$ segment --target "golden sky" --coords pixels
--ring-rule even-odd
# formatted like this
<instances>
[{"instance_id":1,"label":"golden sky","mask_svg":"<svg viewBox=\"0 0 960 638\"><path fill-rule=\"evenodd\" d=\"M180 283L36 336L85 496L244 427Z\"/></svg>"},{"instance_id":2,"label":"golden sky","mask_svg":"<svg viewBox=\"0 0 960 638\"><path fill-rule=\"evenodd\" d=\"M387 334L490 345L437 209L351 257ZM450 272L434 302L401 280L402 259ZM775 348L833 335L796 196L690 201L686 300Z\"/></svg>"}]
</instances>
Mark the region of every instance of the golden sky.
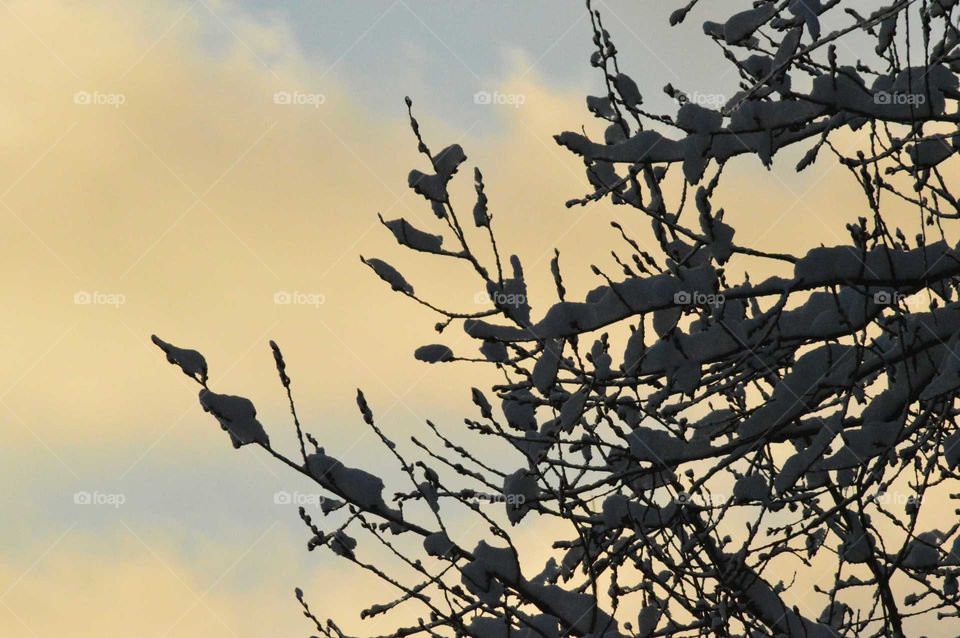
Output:
<instances>
[{"instance_id":1,"label":"golden sky","mask_svg":"<svg viewBox=\"0 0 960 638\"><path fill-rule=\"evenodd\" d=\"M425 296L459 310L474 310L479 289L469 272L401 251L375 218L404 216L426 230L436 221L423 201L405 187L408 170L422 168L399 95L409 90L428 143L436 149L458 141L484 176L502 252L520 254L529 278L535 315L551 301L548 265L554 246L560 249L571 296L597 285L586 266L598 262L610 273L611 219L618 219L643 239L646 223L603 204L566 210L562 202L587 192L580 162L554 144L552 134L590 124L583 100L590 84L586 59L560 56L568 39L589 40L586 22L559 25L556 49L527 51L498 43L484 54L500 62L483 64L484 34L478 27L475 42L448 42L430 28L430 4L409 2L380 23L371 15L357 45L338 56L308 51L287 16L264 17L228 2L89 2L5 0L0 3L0 292L5 309L0 319L0 412L6 436L0 458L5 514L0 545L0 636L220 636L307 635L291 591L298 584L312 596L320 615L334 614L348 628L361 605L383 588L322 552L306 553L308 536L293 508L275 504L274 493L312 490L262 455L231 449L226 436L197 406L195 388L149 344L150 333L207 355L214 389L252 398L279 448L296 449L267 343L273 337L284 349L303 421L319 439L361 467L383 458L355 415L354 390L363 386L383 428L399 436L421 430L424 416L453 431L468 412L470 384L482 386L490 375L465 366L428 366L412 360L415 347L438 340L430 313L389 292L359 261L359 255L380 257L399 267ZM862 213L856 194L822 163L795 177L786 161L772 174L746 159L728 177L729 221L772 251L837 242L844 222ZM417 64L444 51L464 64L460 85ZM523 97L523 105L476 109L469 96L479 88ZM462 211L472 207L472 180L467 169L453 192ZM664 26L627 21L613 26L628 40ZM408 63L402 74L351 57L366 61L397 55ZM441 339L468 355L474 347L455 329ZM555 56L576 67L563 82L549 70ZM117 502L86 505L73 502L81 491ZM276 92L307 96L302 104L276 104ZM381 35L402 41L397 50L381 50ZM659 88L671 75L660 68L651 83ZM304 303L275 304L279 292ZM426 30L403 31L422 19Z\"/></svg>"}]
</instances>

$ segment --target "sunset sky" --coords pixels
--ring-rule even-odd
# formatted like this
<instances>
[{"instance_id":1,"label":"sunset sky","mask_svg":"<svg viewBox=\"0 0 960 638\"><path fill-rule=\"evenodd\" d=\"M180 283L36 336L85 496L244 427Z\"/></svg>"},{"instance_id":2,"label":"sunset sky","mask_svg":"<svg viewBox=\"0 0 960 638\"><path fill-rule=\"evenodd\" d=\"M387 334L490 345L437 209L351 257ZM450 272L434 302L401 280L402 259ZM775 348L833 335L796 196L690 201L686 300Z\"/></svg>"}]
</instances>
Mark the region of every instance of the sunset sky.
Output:
<instances>
[{"instance_id":1,"label":"sunset sky","mask_svg":"<svg viewBox=\"0 0 960 638\"><path fill-rule=\"evenodd\" d=\"M410 168L426 169L408 127L403 97L410 95L427 142L437 149L458 141L470 157L452 192L464 211L472 207L472 166L482 168L502 251L522 255L536 316L550 303L549 257L559 247L573 299L596 285L588 264L610 265L613 218L647 238L648 224L605 203L566 210L564 202L588 192L581 164L550 137L564 130L596 129L583 98L601 90L601 77L589 66L590 20L581 2L312 1L308 2L0 0L0 297L6 304L1 320L0 415L6 437L0 452L4 524L0 530L0 635L14 637L202 636L208 638L309 635L291 591L299 584L321 614L355 628L358 610L385 589L324 552L306 552L309 536L293 506L275 503L276 492L316 494L311 487L257 449L232 450L226 435L197 405L196 386L171 366L149 340L151 334L205 353L214 390L252 398L277 447L292 453L297 447L267 341L283 346L304 425L333 452L360 467L382 465L384 457L356 415L355 388L363 387L382 427L400 438L423 431L424 417L455 433L469 411L469 388L491 377L471 366L427 366L411 356L416 346L436 341L431 313L390 292L358 259L377 256L399 267L426 297L471 312L480 288L469 273L401 250L375 217L408 217L426 228L436 221L422 199L405 187ZM855 191L829 163L793 175L794 156L786 156L768 173L751 157L732 167L723 195L741 238L762 240L770 251L837 242L844 223L863 212ZM672 108L660 89L668 83L705 95L732 94L736 79L700 34L701 12L680 29L665 29L672 2L623 0L596 3L652 110ZM453 329L443 339L455 347L476 347ZM473 96L481 90L510 103L478 104ZM88 493L97 503L75 503L77 493Z\"/></svg>"}]
</instances>

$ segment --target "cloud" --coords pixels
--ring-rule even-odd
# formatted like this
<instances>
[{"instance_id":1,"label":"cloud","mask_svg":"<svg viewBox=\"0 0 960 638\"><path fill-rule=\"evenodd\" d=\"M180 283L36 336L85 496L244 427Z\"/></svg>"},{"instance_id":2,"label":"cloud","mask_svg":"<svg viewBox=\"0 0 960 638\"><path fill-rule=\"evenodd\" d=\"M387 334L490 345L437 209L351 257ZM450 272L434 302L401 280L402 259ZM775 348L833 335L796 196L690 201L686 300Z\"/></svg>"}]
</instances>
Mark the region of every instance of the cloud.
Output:
<instances>
[{"instance_id":1,"label":"cloud","mask_svg":"<svg viewBox=\"0 0 960 638\"><path fill-rule=\"evenodd\" d=\"M436 339L431 314L392 294L357 259L361 253L397 263L431 297L471 311L479 288L468 270L438 269L434 261L406 256L376 220L376 212L438 228L426 203L406 188L407 171L424 167L400 103L391 117L351 96L349 79L324 74L301 59L280 24L259 25L227 6L154 4L148 12L121 2L91 4L13 1L0 23L0 50L8 72L0 104L0 222L5 254L0 288L9 304L0 333L6 364L0 372L1 407L10 429L2 454L3 479L19 488L3 498L5 507L20 514L2 535L11 552L0 563L4 582L16 583L0 607L0 633L12 636L55 633L100 636L140 632L175 635L244 636L306 629L289 592L296 583L319 599L319 613L349 620L378 585L352 571L349 584L329 590L329 573L341 563L304 553L305 531L294 521L275 529L220 582L215 581L278 516L259 498L290 479L279 466L274 477L252 457L231 451L221 430L196 406L196 389L148 342L151 332L207 355L213 388L252 397L280 446L293 441L266 340L276 338L285 349L305 423L333 449L348 449L361 466L372 452L370 441L351 447L363 430L353 408L355 387L365 387L382 425L394 433L420 426L422 417L452 418L467 401L471 369L443 370L413 361L414 347ZM521 109L492 105L472 131L447 128L431 110L429 95L417 99L416 112L432 148L459 141L485 172L504 250L545 252L564 227L555 218L560 189L580 189L548 135L572 102L539 86L532 75L521 81L489 82L530 97ZM79 510L69 502L74 490L122 491L130 500L116 511ZM469 171L457 191L461 211L470 211L473 195ZM549 223L557 232L531 241L524 236ZM249 509L240 505L246 493L258 499ZM450 343L475 347L455 332ZM221 15L242 43L218 23Z\"/></svg>"},{"instance_id":2,"label":"cloud","mask_svg":"<svg viewBox=\"0 0 960 638\"><path fill-rule=\"evenodd\" d=\"M0 630L5 636L70 635L79 638L128 635L233 637L277 634L300 635L310 630L293 595L294 584L302 585L321 614L356 605L363 589L380 592L380 587L360 573L344 579L341 566L302 552L302 543L276 526L244 531L227 538L203 538L168 530L144 530L132 524L99 536L74 527L48 541L38 542L24 548L22 561L0 563L0 577L6 585L0 608ZM341 584L334 588L328 586L330 578L340 574ZM343 619L348 627L353 622L349 617Z\"/></svg>"},{"instance_id":3,"label":"cloud","mask_svg":"<svg viewBox=\"0 0 960 638\"><path fill-rule=\"evenodd\" d=\"M323 571L335 564L303 553L304 531L276 530L222 582L215 580L277 516L254 508L244 521L229 520L207 538L193 538L207 512L201 496L217 489L238 501L253 486L286 485L282 467L274 477L249 456L229 450L226 437L196 403L196 389L148 342L151 333L206 354L213 388L251 397L278 443L292 450L288 414L266 342L273 337L282 345L306 427L358 465L370 467L376 454L354 411L355 387L363 386L382 427L401 439L429 417L452 430L470 413L468 389L494 377L474 366L430 366L414 362L412 352L421 344L443 340L459 354L475 355L475 345L456 328L437 336L432 313L390 292L357 258L378 256L398 266L427 298L458 311L474 311L481 288L468 268L404 252L375 219L403 216L431 233L442 229L424 201L405 187L409 169L426 170L401 105L371 104L351 91L351 78L301 58L284 23L252 21L230 3L79 3L23 0L6 3L0 22L0 59L4 60L4 87L0 98L0 238L4 264L0 279L5 311L0 319L0 411L10 431L0 455L0 478L19 489L4 505L22 516L1 534L18 557L0 560L2 582L19 581L0 607L3 635L31 635L18 617L38 633L100 636L162 631L194 604L170 635L253 636L305 628L288 593L299 575L320 594L323 615L352 616L374 585L354 573L332 592ZM511 76L484 78L489 104L461 96L470 125L448 127L431 107L430 78L411 76L420 128L434 151L458 141L470 157L453 189L457 209L468 219L474 196L470 168L483 170L502 254L520 253L530 280L535 316L553 301L547 263L558 246L572 298L596 285L588 264L609 265L613 217L647 243L650 227L643 215L604 204L566 209L562 202L587 193L582 163L555 145L550 135L590 123L581 92L546 86L526 60L514 59ZM824 236L801 209L784 212L783 193L816 185L814 180L785 186L774 176L758 179L754 167L731 178L729 219L782 219L770 239L814 244ZM140 506L91 525L85 519L44 556L77 512L58 505L74 490L104 484L137 487ZM165 523L149 516L145 502L183 498L181 517ZM806 201L819 212L839 200L833 190ZM737 237L759 237L768 227L756 222ZM213 586L203 605L193 595Z\"/></svg>"}]
</instances>

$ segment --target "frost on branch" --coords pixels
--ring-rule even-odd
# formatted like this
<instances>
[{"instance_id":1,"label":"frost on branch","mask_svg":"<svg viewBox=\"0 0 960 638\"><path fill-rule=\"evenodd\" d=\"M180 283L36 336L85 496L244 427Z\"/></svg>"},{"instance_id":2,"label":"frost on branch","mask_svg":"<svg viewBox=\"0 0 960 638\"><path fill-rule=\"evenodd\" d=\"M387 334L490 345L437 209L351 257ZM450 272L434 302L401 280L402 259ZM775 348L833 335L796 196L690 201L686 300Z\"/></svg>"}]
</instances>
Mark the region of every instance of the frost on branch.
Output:
<instances>
[{"instance_id":1,"label":"frost on branch","mask_svg":"<svg viewBox=\"0 0 960 638\"><path fill-rule=\"evenodd\" d=\"M372 406L358 393L360 416L391 463L331 457L299 423L284 358L271 346L289 403L302 459L292 460L272 447L249 400L208 391L204 358L154 338L169 360L205 387L200 398L238 445L253 442L330 493L322 524L301 511L311 549L326 548L391 585L396 597L371 604L362 618L391 616L392 636L791 637L960 636L960 521L952 503L960 497L960 431L955 404L960 387L959 204L952 181L957 178L960 6L953 0L895 0L869 7L843 0L759 0L738 5L687 0L670 16L670 26L693 27L731 66L731 94L721 105L696 103L697 87L664 86L677 106L664 114L647 110L652 90L619 54L601 14L588 6L594 49L590 59L605 90L586 99L585 117L598 119L599 129L573 124L555 140L584 161L586 192L567 206L587 206L606 198L633 223L612 222L610 261L593 266L590 290L576 290L556 251L548 269L555 291L533 291L536 255L502 253L493 224L498 203L475 167L469 202L454 201L450 187L467 155L457 143L433 153L407 100L409 120L422 161L409 173L409 186L426 200L432 218L380 220L403 248L473 277L465 289L486 291L489 304L464 311L417 293L398 270L378 258L363 260L390 288L438 314L437 331L461 327L477 346L474 354L440 344L410 344L416 359L432 364L494 366L499 383L469 391L476 410L462 424L425 422L423 433L398 442L379 426ZM783 171L799 171L819 163L837 168L862 195L852 222L848 207L816 212L835 230L823 244L801 245L784 255L750 243L751 229L736 226L753 194L724 187L728 161ZM318 619L298 590L304 613L323 637L348 635L335 621ZM377 562L376 545L398 559L396 564ZM776 179L761 168L752 179Z\"/></svg>"},{"instance_id":2,"label":"frost on branch","mask_svg":"<svg viewBox=\"0 0 960 638\"><path fill-rule=\"evenodd\" d=\"M223 430L227 431L235 448L252 443L258 443L269 446L269 439L262 426L256 418L256 411L252 402L244 397L217 394L203 388L199 395L201 405L204 411L212 413L220 424Z\"/></svg>"},{"instance_id":3,"label":"frost on branch","mask_svg":"<svg viewBox=\"0 0 960 638\"><path fill-rule=\"evenodd\" d=\"M188 376L196 380L202 384L206 382L207 376L207 364L205 359L202 354L195 350L180 348L164 341L155 335L150 337L153 343L166 353L168 362L178 366Z\"/></svg>"}]
</instances>

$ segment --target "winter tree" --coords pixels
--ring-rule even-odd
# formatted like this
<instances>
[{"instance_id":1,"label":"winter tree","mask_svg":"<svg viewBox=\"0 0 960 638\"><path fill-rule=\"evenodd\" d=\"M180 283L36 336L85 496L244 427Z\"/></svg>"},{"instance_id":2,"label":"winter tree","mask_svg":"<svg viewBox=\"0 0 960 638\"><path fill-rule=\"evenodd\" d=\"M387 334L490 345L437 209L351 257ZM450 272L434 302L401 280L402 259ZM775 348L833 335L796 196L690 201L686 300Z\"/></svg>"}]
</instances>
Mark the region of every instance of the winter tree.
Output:
<instances>
[{"instance_id":1,"label":"winter tree","mask_svg":"<svg viewBox=\"0 0 960 638\"><path fill-rule=\"evenodd\" d=\"M671 15L671 26L698 17L717 54L736 68L737 93L716 110L690 100L679 85L662 89L679 104L672 114L648 112L638 83L620 65L614 39L588 2L595 48L589 62L602 76L606 91L585 101L604 134L560 133L556 142L584 160L589 191L566 206L586 206L606 198L649 223L652 251L615 223L611 263L592 268L598 285L583 298L569 299L558 252L551 263L557 301L547 309L529 307L521 255L502 259L480 169L472 172L477 197L465 204L448 195L450 180L465 179L465 150L455 144L436 151L410 110L410 124L424 162L409 173L409 185L435 213L435 228L416 228L404 219L381 220L402 247L468 265L492 300L482 312L462 312L421 296L400 271L379 258L363 260L394 291L438 313L437 332L461 328L475 340L479 352L455 352L444 343L420 345L414 356L427 364L495 366L503 382L471 392L477 411L460 425L425 423L411 457L378 424L375 410L358 391L359 414L406 478L390 486L379 476L331 457L299 421L284 356L271 341L277 372L289 399L299 454L292 458L275 449L250 400L213 390L202 354L153 338L171 362L200 384L199 403L226 431L235 447L255 444L329 493L321 521L301 510L311 548L330 550L395 587L395 598L371 601L364 618L417 608L418 622L397 625L392 636L750 636L826 637L960 635L960 520L950 501L960 497L960 432L954 400L960 390L960 252L947 234L960 209L953 187L960 137L958 0L897 0L881 6L837 0L757 0L748 4L691 0ZM795 171L819 161L837 162L862 193L862 217L839 231L849 240L798 254L778 254L742 244L715 201L728 162L751 161L779 171L788 146L805 152ZM513 539L518 529L543 516L555 521L550 560L533 565ZM305 614L322 636L344 636L340 628L297 590ZM448 530L463 517L475 517L486 538L468 546ZM496 441L505 453L487 459L469 445L479 434ZM393 552L397 565L372 564L365 555L372 543ZM897 228L884 213L894 204L912 211ZM834 141L839 133L857 141L858 150L844 153ZM749 279L760 263L779 275Z\"/></svg>"}]
</instances>

